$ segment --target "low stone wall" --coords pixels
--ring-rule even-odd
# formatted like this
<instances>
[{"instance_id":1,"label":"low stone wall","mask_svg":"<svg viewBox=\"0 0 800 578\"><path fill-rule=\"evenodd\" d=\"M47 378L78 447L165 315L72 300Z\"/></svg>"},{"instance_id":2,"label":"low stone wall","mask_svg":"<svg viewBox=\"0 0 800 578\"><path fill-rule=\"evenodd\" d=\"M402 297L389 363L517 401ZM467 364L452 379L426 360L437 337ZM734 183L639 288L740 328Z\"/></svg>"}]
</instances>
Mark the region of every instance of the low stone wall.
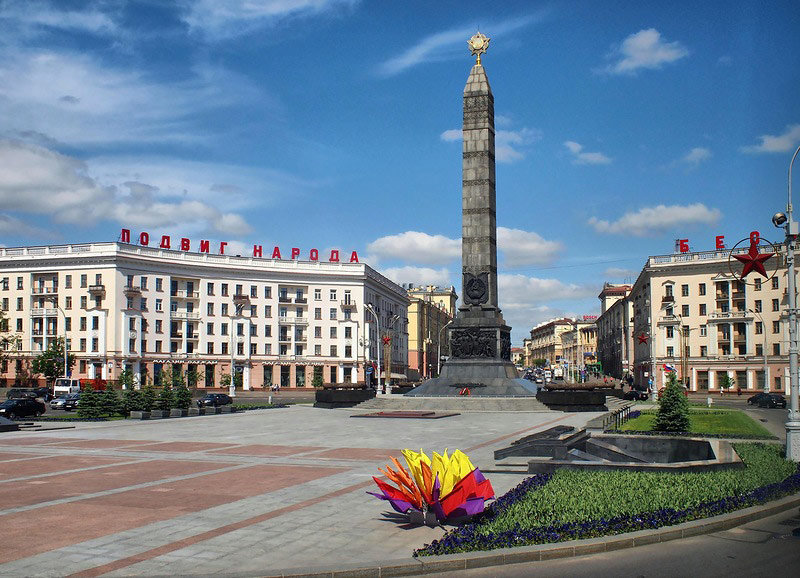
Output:
<instances>
[{"instance_id":1,"label":"low stone wall","mask_svg":"<svg viewBox=\"0 0 800 578\"><path fill-rule=\"evenodd\" d=\"M544 404L551 410L568 411L578 412L585 411L606 411L605 400L607 394L603 391L573 390L565 391L539 390L536 396L537 400Z\"/></svg>"},{"instance_id":2,"label":"low stone wall","mask_svg":"<svg viewBox=\"0 0 800 578\"><path fill-rule=\"evenodd\" d=\"M314 407L330 409L344 407L353 407L376 396L375 390L371 389L320 389L315 392L315 400Z\"/></svg>"}]
</instances>

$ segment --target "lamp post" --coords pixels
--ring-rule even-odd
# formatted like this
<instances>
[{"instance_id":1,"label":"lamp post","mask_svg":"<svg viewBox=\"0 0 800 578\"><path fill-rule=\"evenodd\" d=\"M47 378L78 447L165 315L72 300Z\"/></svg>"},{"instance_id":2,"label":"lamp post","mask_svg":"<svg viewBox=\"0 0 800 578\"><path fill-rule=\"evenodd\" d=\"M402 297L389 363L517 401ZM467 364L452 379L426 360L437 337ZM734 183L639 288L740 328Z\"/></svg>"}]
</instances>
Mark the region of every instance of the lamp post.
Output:
<instances>
[{"instance_id":1,"label":"lamp post","mask_svg":"<svg viewBox=\"0 0 800 578\"><path fill-rule=\"evenodd\" d=\"M377 350L377 393L379 394L383 393L383 389L381 381L381 352L380 323L379 318L371 303L367 303L364 308L371 313L376 322Z\"/></svg>"},{"instance_id":2,"label":"lamp post","mask_svg":"<svg viewBox=\"0 0 800 578\"><path fill-rule=\"evenodd\" d=\"M400 315L395 314L390 317L387 329L387 335L389 338L389 343L386 344L388 352L386 356L386 363L387 367L386 371L387 375L385 380L386 393L391 394L391 376L392 364L391 345L392 333L397 322L400 318Z\"/></svg>"},{"instance_id":3,"label":"lamp post","mask_svg":"<svg viewBox=\"0 0 800 578\"><path fill-rule=\"evenodd\" d=\"M795 462L800 462L800 413L798 409L798 352L795 268L794 264L795 242L798 235L798 223L792 219L792 166L800 150L799 146L794 153L790 162L788 172L788 186L787 209L786 214L778 213L773 216L772 220L776 227L784 227L786 234L788 281L787 286L789 329L790 404L786 425L786 458Z\"/></svg>"},{"instance_id":4,"label":"lamp post","mask_svg":"<svg viewBox=\"0 0 800 578\"><path fill-rule=\"evenodd\" d=\"M439 377L441 368L441 351L442 333L447 326L451 324L454 321L451 319L439 329L439 332L437 346L438 347L437 352L437 378Z\"/></svg>"},{"instance_id":5,"label":"lamp post","mask_svg":"<svg viewBox=\"0 0 800 578\"><path fill-rule=\"evenodd\" d=\"M67 338L66 319L67 319L65 311L59 306L55 304L55 308L63 315L64 319L63 341L64 353L64 372L63 377L66 378L68 377L68 361Z\"/></svg>"},{"instance_id":6,"label":"lamp post","mask_svg":"<svg viewBox=\"0 0 800 578\"><path fill-rule=\"evenodd\" d=\"M239 295L234 295L234 311L231 317L230 330L230 353L231 357L230 364L230 372L229 397L235 397L235 383L234 332L235 319L236 319L240 316L246 300L241 298Z\"/></svg>"},{"instance_id":7,"label":"lamp post","mask_svg":"<svg viewBox=\"0 0 800 578\"><path fill-rule=\"evenodd\" d=\"M763 390L766 394L769 392L768 375L768 368L767 345L767 334L766 327L764 324L763 319L759 312L753 309L748 309L748 312L752 313L757 316L759 320L762 324L762 331L764 338L763 350L764 366L764 377Z\"/></svg>"}]
</instances>

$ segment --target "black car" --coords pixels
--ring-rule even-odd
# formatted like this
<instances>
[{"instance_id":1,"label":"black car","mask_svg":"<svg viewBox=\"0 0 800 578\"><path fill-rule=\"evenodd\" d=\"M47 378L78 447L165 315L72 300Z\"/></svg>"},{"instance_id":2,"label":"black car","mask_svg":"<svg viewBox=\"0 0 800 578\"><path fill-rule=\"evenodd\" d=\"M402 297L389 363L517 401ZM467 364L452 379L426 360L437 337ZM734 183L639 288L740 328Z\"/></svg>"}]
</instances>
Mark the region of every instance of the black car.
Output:
<instances>
[{"instance_id":1,"label":"black car","mask_svg":"<svg viewBox=\"0 0 800 578\"><path fill-rule=\"evenodd\" d=\"M631 389L623 394L623 399L626 400L636 401L637 400L644 401L648 400L648 392L644 390Z\"/></svg>"},{"instance_id":2,"label":"black car","mask_svg":"<svg viewBox=\"0 0 800 578\"><path fill-rule=\"evenodd\" d=\"M63 408L66 411L70 411L76 409L79 404L81 393L73 393L71 394L67 394L64 401Z\"/></svg>"},{"instance_id":3,"label":"black car","mask_svg":"<svg viewBox=\"0 0 800 578\"><path fill-rule=\"evenodd\" d=\"M46 409L45 404L35 399L25 398L19 398L17 399L8 399L0 404L0 416L10 419L14 419L22 417L39 416L45 413Z\"/></svg>"},{"instance_id":4,"label":"black car","mask_svg":"<svg viewBox=\"0 0 800 578\"><path fill-rule=\"evenodd\" d=\"M229 395L220 393L209 393L197 401L197 405L199 408L206 407L215 407L232 404L233 400Z\"/></svg>"},{"instance_id":5,"label":"black car","mask_svg":"<svg viewBox=\"0 0 800 578\"><path fill-rule=\"evenodd\" d=\"M11 399L32 398L30 399L43 398L46 402L53 398L51 390L47 387L40 387L36 388L12 388L7 393L7 399Z\"/></svg>"},{"instance_id":6,"label":"black car","mask_svg":"<svg viewBox=\"0 0 800 578\"><path fill-rule=\"evenodd\" d=\"M787 403L785 398L783 395L776 393L771 393L761 392L748 398L747 403L751 405L757 405L762 408L777 408L775 407L787 408Z\"/></svg>"}]
</instances>

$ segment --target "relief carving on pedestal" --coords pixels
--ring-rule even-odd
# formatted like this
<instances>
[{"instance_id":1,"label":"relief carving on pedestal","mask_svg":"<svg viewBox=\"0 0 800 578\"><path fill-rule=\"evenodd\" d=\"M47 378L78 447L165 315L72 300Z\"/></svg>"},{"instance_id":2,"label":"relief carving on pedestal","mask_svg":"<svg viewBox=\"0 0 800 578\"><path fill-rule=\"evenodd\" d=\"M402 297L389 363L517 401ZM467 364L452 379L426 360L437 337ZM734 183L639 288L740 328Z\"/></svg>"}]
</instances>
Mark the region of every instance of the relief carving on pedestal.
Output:
<instances>
[{"instance_id":1,"label":"relief carving on pedestal","mask_svg":"<svg viewBox=\"0 0 800 578\"><path fill-rule=\"evenodd\" d=\"M475 275L465 272L463 274L464 300L467 305L479 305L488 302L489 296L489 288L488 284L489 278L489 273L481 273Z\"/></svg>"},{"instance_id":2,"label":"relief carving on pedestal","mask_svg":"<svg viewBox=\"0 0 800 578\"><path fill-rule=\"evenodd\" d=\"M450 336L451 342L450 347L452 357L459 358L492 358L496 357L496 332L492 330L482 330L478 328L461 329L453 330Z\"/></svg>"},{"instance_id":3,"label":"relief carving on pedestal","mask_svg":"<svg viewBox=\"0 0 800 578\"><path fill-rule=\"evenodd\" d=\"M502 332L500 337L501 345L501 351L500 355L501 359L509 361L511 360L511 341L510 334Z\"/></svg>"}]
</instances>

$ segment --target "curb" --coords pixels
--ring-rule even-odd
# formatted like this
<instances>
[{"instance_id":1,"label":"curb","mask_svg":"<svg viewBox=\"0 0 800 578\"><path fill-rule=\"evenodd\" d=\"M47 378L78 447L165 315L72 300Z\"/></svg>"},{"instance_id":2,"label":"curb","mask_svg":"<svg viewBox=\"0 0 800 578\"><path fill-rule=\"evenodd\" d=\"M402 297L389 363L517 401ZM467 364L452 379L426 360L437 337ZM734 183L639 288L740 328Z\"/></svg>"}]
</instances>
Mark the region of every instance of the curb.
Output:
<instances>
[{"instance_id":1,"label":"curb","mask_svg":"<svg viewBox=\"0 0 800 578\"><path fill-rule=\"evenodd\" d=\"M311 567L287 569L263 575L267 578L297 578L306 577L355 578L401 576L417 575L573 557L611 551L664 542L727 530L757 520L771 516L800 506L800 493L764 504L717 516L651 530L645 530L603 537L548 544L499 549L481 552L473 552L338 565L334 567Z\"/></svg>"}]
</instances>

